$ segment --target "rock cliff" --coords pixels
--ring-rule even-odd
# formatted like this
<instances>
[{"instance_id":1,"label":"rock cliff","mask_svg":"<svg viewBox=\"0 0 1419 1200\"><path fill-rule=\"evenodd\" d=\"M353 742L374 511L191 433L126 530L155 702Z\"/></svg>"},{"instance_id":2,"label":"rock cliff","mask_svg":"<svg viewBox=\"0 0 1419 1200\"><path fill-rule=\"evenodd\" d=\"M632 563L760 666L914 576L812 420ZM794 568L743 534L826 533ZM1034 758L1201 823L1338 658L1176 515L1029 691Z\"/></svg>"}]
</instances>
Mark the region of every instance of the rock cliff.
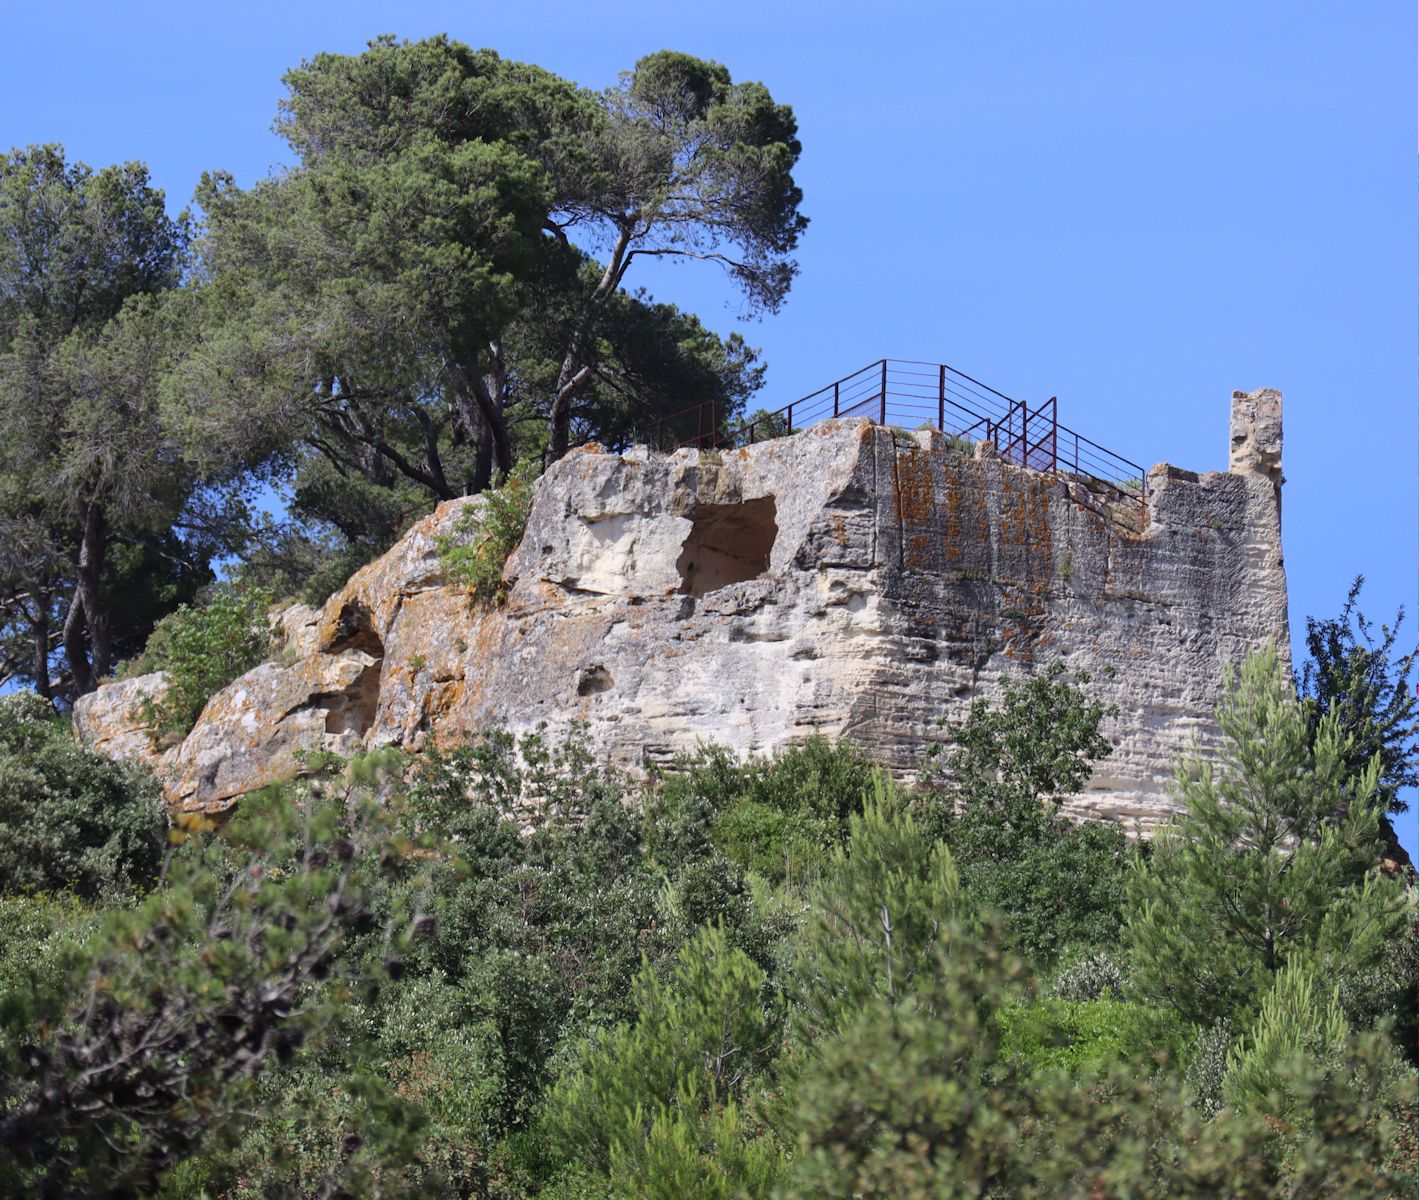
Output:
<instances>
[{"instance_id":1,"label":"rock cliff","mask_svg":"<svg viewBox=\"0 0 1419 1200\"><path fill-rule=\"evenodd\" d=\"M1094 673L1096 694L1119 708L1107 732L1118 745L1075 805L1077 813L1130 820L1144 833L1171 811L1165 788L1175 758L1192 737L1209 744L1224 670L1266 639L1288 646L1286 588L1280 541L1280 395L1234 393L1230 471L1198 474L1159 464L1148 473L1143 521L1121 522L1082 483L1001 462L987 443L965 454L934 432L907 434L863 420L828 421L799 434L724 453L578 450L556 464L537 483L527 532L506 566L507 603L480 609L442 578L433 540L478 499L448 501L317 610L297 606L280 614L284 651L214 695L186 741L158 752L136 730L137 701L164 683L153 676L106 686L75 707L79 735L109 751L153 760L176 806L220 810L245 792L298 771L301 750L455 742L497 725L515 731L587 721L593 745L634 771L712 739L745 754L766 752L815 732L852 738L906 777L973 697L994 693L1001 675L1061 660Z\"/></svg>"}]
</instances>

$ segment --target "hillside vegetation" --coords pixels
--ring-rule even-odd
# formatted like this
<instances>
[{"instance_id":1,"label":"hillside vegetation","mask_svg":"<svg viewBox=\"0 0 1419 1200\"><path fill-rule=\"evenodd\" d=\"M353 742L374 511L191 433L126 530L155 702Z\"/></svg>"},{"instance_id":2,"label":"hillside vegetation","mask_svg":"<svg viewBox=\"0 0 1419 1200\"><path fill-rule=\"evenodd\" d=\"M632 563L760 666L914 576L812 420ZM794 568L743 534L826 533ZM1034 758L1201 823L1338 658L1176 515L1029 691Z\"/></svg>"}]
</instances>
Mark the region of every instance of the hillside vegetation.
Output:
<instances>
[{"instance_id":1,"label":"hillside vegetation","mask_svg":"<svg viewBox=\"0 0 1419 1200\"><path fill-rule=\"evenodd\" d=\"M1338 716L1316 721L1272 653L1248 660L1218 716L1228 740L1222 762L1180 764L1177 824L1149 848L1132 847L1117 829L1062 821L1056 806L1109 750L1087 683L1053 670L974 707L929 786L898 790L851 746L816 738L772 760L741 764L713 746L640 788L591 759L582 745L493 733L450 752L311 763L309 778L249 798L223 828L181 817L168 830L149 783L77 747L35 698L0 701L0 776L5 782L0 1031L0 1190L15 1195L582 1197L968 1196L1035 1197L1401 1195L1413 1185L1413 912L1403 884L1375 873L1384 800L1377 759L1356 774Z\"/></svg>"}]
</instances>

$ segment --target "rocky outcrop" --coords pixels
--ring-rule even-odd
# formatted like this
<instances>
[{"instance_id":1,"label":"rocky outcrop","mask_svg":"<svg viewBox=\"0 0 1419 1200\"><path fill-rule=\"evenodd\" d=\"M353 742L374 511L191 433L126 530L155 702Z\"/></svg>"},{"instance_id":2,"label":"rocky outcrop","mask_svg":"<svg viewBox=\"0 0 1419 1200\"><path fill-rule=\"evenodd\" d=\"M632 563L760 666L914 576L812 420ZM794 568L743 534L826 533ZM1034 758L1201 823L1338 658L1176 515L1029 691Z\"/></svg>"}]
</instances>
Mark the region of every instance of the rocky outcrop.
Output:
<instances>
[{"instance_id":1,"label":"rocky outcrop","mask_svg":"<svg viewBox=\"0 0 1419 1200\"><path fill-rule=\"evenodd\" d=\"M1127 819L1146 831L1171 811L1165 788L1176 756L1194 738L1207 746L1224 670L1266 639L1287 647L1286 593L1280 543L1278 483L1263 468L1196 474L1161 464L1148 474L1146 518L1126 528L1081 483L1012 466L988 451L961 453L931 431L910 435L861 420L829 421L796 435L721 453L578 450L553 466L537 484L526 535L506 566L507 603L479 609L441 577L433 542L475 500L445 503L322 607L282 614L288 650L217 694L165 767L169 797L184 808L223 808L244 792L299 770L302 750L455 742L489 728L561 730L583 720L600 751L634 771L713 739L743 754L766 753L814 732L850 737L907 778L973 698L994 693L1002 675L1060 660L1095 674L1094 692L1119 709L1108 731L1118 746L1074 806L1079 813ZM1239 403L1248 443L1265 466L1270 427ZM83 728L97 728L109 688L90 698Z\"/></svg>"},{"instance_id":2,"label":"rocky outcrop","mask_svg":"<svg viewBox=\"0 0 1419 1200\"><path fill-rule=\"evenodd\" d=\"M154 741L152 707L168 692L169 678L163 671L112 682L78 700L73 710L73 727L80 740L114 759L137 762L156 769L174 756L172 747L165 752Z\"/></svg>"}]
</instances>

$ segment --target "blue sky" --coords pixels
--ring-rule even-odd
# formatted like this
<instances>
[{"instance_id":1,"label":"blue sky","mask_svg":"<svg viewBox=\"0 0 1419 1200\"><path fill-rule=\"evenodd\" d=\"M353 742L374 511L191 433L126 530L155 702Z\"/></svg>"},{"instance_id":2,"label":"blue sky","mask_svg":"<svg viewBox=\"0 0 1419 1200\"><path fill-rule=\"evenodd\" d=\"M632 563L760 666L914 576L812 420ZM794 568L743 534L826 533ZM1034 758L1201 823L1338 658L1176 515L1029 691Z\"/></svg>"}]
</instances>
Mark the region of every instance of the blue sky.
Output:
<instances>
[{"instance_id":1,"label":"blue sky","mask_svg":"<svg viewBox=\"0 0 1419 1200\"><path fill-rule=\"evenodd\" d=\"M695 311L723 332L739 327L770 363L764 403L772 408L883 355L948 362L1020 399L1059 397L1061 420L1134 460L1224 469L1230 389L1276 386L1286 394L1285 542L1294 635L1303 633L1305 615L1337 611L1354 574L1366 574L1365 606L1376 618L1416 607L1414 72L1415 18L1409 7L1369 0L1176 4L1159 0L949 0L932 3L580 3L124 3L2 3L0 20L8 60L0 79L0 143L58 141L90 164L142 158L179 208L205 168L227 168L246 184L286 159L270 128L284 70L320 50L355 52L380 31L416 38L440 31L601 87L645 53L668 47L724 61L736 78L759 79L798 113L804 152L798 176L812 223L802 243L801 274L781 315L742 327L723 282L705 265L660 266L629 280ZM1415 848L1413 814L1402 832Z\"/></svg>"}]
</instances>

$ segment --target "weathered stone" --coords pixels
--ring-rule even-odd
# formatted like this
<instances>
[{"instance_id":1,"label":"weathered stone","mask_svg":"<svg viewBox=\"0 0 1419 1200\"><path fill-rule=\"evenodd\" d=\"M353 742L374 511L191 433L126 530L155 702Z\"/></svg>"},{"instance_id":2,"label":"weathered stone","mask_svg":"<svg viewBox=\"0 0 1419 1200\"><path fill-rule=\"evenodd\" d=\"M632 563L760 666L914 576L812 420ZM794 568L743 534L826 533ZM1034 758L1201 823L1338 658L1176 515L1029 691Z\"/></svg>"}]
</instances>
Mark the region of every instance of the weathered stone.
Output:
<instances>
[{"instance_id":1,"label":"weathered stone","mask_svg":"<svg viewBox=\"0 0 1419 1200\"><path fill-rule=\"evenodd\" d=\"M1120 526L1119 504L1086 485L1021 469L988 452L957 453L937 434L908 435L860 419L828 422L796 435L725 453L572 452L538 481L526 534L503 573L510 589L504 606L480 609L440 577L434 538L454 527L469 502L450 502L419 524L389 553L357 574L319 613L282 616L293 665L266 664L214 697L174 762L168 794L185 807L221 807L246 790L296 771L298 748L455 742L494 726L525 732L545 721L552 737L583 719L601 753L635 771L713 739L741 754L767 753L814 732L853 738L907 779L975 696L996 694L1001 676L1058 661L1094 672L1096 695L1119 708L1107 731L1117 745L1072 811L1126 820L1146 832L1172 809L1165 790L1176 756L1195 738L1205 749L1217 737L1212 717L1225 669L1267 639L1287 650L1286 588L1280 545L1278 488L1264 471L1195 474L1160 464L1149 473L1147 511L1126 501L1142 533Z\"/></svg>"},{"instance_id":2,"label":"weathered stone","mask_svg":"<svg viewBox=\"0 0 1419 1200\"><path fill-rule=\"evenodd\" d=\"M303 657L317 652L319 640L319 626L321 610L299 602L279 612L272 619L273 633L279 643L284 657Z\"/></svg>"},{"instance_id":3,"label":"weathered stone","mask_svg":"<svg viewBox=\"0 0 1419 1200\"><path fill-rule=\"evenodd\" d=\"M1229 471L1238 474L1259 475L1270 480L1279 487L1282 482L1282 394L1274 389L1264 388L1249 392L1233 391L1230 434Z\"/></svg>"},{"instance_id":4,"label":"weathered stone","mask_svg":"<svg viewBox=\"0 0 1419 1200\"><path fill-rule=\"evenodd\" d=\"M164 773L168 798L184 809L219 810L228 807L234 798L300 772L300 752L323 750L350 753L362 748L377 699L380 659L356 650L340 655L316 654L288 666L273 662L262 664L213 696Z\"/></svg>"},{"instance_id":5,"label":"weathered stone","mask_svg":"<svg viewBox=\"0 0 1419 1200\"><path fill-rule=\"evenodd\" d=\"M171 683L166 672L156 672L109 683L97 691L80 697L75 703L72 716L74 730L81 740L114 759L132 761L156 769L173 754L157 746L152 728L151 709L166 693Z\"/></svg>"}]
</instances>

